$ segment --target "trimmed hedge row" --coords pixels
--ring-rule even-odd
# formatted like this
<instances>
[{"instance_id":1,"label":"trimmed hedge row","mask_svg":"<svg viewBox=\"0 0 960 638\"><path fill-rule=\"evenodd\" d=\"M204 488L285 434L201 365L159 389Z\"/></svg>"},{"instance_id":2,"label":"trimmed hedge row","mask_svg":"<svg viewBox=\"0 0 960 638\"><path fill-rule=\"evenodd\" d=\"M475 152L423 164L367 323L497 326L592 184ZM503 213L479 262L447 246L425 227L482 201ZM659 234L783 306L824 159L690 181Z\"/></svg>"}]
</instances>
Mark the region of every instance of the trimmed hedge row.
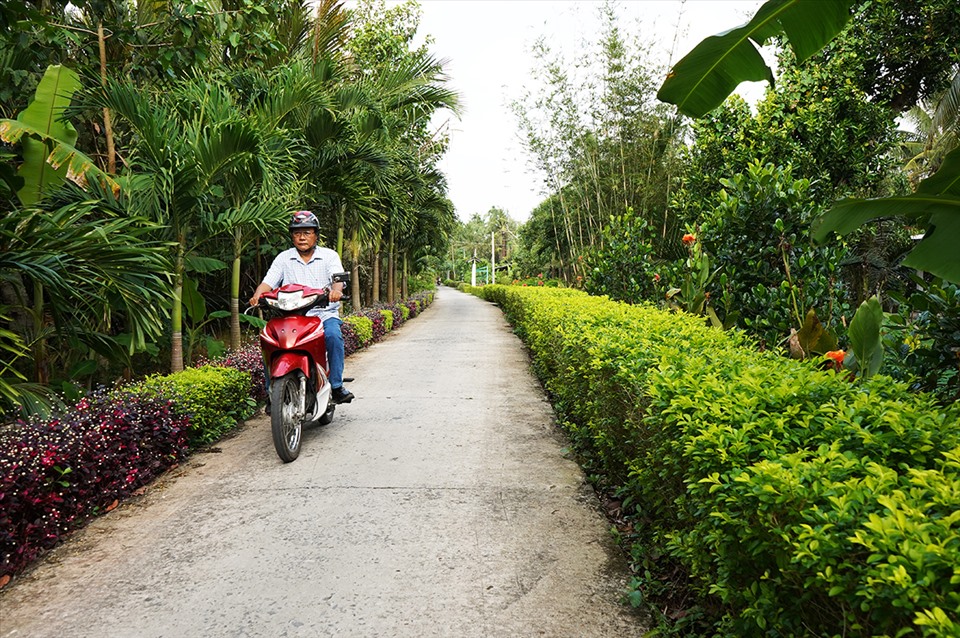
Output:
<instances>
[{"instance_id":1,"label":"trimmed hedge row","mask_svg":"<svg viewBox=\"0 0 960 638\"><path fill-rule=\"evenodd\" d=\"M415 317L434 301L434 292L424 291L416 294L406 300L388 304L381 303L345 317L342 328L347 356L358 350L380 341L390 332L411 318Z\"/></svg>"},{"instance_id":2,"label":"trimmed hedge row","mask_svg":"<svg viewBox=\"0 0 960 638\"><path fill-rule=\"evenodd\" d=\"M180 461L192 450L216 441L250 415L265 401L263 361L258 344L249 344L240 350L179 373L165 376L154 375L113 392L97 391L63 413L46 420L20 421L0 430L0 586L89 519L106 511ZM409 301L345 318L343 329L347 354L370 344L397 324L394 315L410 315ZM414 305L418 311L433 301L433 294L421 293ZM366 341L360 342L356 336L358 326Z\"/></svg>"},{"instance_id":3,"label":"trimmed hedge row","mask_svg":"<svg viewBox=\"0 0 960 638\"><path fill-rule=\"evenodd\" d=\"M535 368L590 466L618 488L639 532L634 549L638 574L635 599L660 587L655 575L657 564L671 559L684 567L701 604L680 615L692 635L753 636L960 636L960 406L941 409L928 396L910 394L905 387L881 376L859 385L834 372L753 349L742 335L704 327L700 318L614 302L567 289L489 286L471 291L500 305L532 352Z\"/></svg>"}]
</instances>

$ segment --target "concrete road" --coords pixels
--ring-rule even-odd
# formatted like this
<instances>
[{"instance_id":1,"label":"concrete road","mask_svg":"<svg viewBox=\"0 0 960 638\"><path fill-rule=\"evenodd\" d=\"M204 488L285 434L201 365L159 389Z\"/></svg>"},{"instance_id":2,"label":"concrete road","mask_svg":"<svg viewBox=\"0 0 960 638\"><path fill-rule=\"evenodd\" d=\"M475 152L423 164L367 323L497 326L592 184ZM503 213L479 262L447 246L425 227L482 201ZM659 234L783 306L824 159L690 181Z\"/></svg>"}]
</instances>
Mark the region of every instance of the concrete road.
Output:
<instances>
[{"instance_id":1,"label":"concrete road","mask_svg":"<svg viewBox=\"0 0 960 638\"><path fill-rule=\"evenodd\" d=\"M33 570L0 591L0 637L124 637L618 637L643 635L643 620L619 605L626 572L580 469L564 455L564 444L524 351L497 307L452 289L442 287L433 306L378 344L347 359L347 374L358 400L338 408L333 424L306 430L300 459L284 465L275 454L266 417L254 418L235 436L219 444L219 452L197 454L135 498L80 531Z\"/></svg>"}]
</instances>

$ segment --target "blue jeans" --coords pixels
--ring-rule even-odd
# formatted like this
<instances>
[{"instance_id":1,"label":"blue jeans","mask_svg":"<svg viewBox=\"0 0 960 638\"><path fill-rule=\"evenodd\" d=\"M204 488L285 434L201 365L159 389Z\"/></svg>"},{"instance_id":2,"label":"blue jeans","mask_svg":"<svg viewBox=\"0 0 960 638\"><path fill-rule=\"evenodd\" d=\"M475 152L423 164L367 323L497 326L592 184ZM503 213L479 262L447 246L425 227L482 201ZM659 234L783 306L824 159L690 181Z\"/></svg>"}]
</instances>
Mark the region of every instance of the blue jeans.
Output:
<instances>
[{"instance_id":1,"label":"blue jeans","mask_svg":"<svg viewBox=\"0 0 960 638\"><path fill-rule=\"evenodd\" d=\"M332 388L340 388L343 384L342 378L345 356L344 342L341 330L342 320L334 316L323 321L324 332L328 363L329 375L328 379ZM264 360L266 393L269 398L270 392L270 369Z\"/></svg>"},{"instance_id":2,"label":"blue jeans","mask_svg":"<svg viewBox=\"0 0 960 638\"><path fill-rule=\"evenodd\" d=\"M329 370L329 381L332 388L334 389L342 387L343 370L345 357L344 342L341 330L342 320L335 317L331 317L323 322Z\"/></svg>"}]
</instances>

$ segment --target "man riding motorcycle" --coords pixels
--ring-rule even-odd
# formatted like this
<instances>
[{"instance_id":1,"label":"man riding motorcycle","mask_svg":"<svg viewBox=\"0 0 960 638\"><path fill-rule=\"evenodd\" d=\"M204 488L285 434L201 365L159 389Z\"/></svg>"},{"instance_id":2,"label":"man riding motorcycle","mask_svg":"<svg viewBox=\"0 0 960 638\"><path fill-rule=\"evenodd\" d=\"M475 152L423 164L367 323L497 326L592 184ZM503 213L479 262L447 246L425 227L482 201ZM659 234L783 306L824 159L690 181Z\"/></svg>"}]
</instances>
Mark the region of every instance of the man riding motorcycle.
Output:
<instances>
[{"instance_id":1,"label":"man riding motorcycle","mask_svg":"<svg viewBox=\"0 0 960 638\"><path fill-rule=\"evenodd\" d=\"M299 284L315 288L326 288L330 290L329 297L330 303L325 307L314 307L307 314L321 318L325 335L332 401L338 404L351 402L355 396L343 386L344 344L341 329L342 322L339 317L340 301L343 295L343 283L333 282L333 274L343 272L340 256L333 250L318 246L319 234L319 221L311 211L299 211L294 214L289 226L293 247L278 254L248 303L252 306L257 305L262 294L286 284ZM269 372L266 376L269 387Z\"/></svg>"}]
</instances>

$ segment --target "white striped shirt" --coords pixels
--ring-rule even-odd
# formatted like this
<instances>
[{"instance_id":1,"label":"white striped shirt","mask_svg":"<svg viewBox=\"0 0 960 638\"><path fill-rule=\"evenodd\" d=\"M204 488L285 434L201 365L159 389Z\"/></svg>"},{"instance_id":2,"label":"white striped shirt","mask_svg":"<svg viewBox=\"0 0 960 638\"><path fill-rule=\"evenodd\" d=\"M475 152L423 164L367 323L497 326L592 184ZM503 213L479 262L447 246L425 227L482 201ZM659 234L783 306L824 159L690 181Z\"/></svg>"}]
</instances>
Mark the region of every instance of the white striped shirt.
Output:
<instances>
[{"instance_id":1,"label":"white striped shirt","mask_svg":"<svg viewBox=\"0 0 960 638\"><path fill-rule=\"evenodd\" d=\"M341 259L334 250L317 246L311 259L306 264L301 258L296 248L290 248L278 254L265 275L262 283L267 284L273 289L285 284L299 284L315 288L326 288L332 285L332 276L343 271ZM308 311L308 315L320 317L324 320L339 316L340 302L330 303L326 308L315 307Z\"/></svg>"}]
</instances>

